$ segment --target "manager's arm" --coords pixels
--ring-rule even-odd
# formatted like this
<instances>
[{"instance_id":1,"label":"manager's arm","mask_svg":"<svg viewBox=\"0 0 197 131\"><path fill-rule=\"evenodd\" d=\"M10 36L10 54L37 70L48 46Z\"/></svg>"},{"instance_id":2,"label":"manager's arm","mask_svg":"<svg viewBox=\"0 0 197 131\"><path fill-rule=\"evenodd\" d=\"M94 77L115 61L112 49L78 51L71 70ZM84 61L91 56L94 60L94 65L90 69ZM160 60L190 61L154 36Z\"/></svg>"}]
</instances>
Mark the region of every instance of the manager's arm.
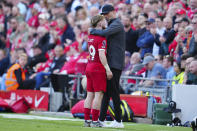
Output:
<instances>
[{"instance_id":1,"label":"manager's arm","mask_svg":"<svg viewBox=\"0 0 197 131\"><path fill-rule=\"evenodd\" d=\"M111 24L107 27L107 28L103 30L93 29L90 30L90 34L102 36L108 37L108 36L116 33L122 30L122 25L119 23L115 23L115 22Z\"/></svg>"}]
</instances>

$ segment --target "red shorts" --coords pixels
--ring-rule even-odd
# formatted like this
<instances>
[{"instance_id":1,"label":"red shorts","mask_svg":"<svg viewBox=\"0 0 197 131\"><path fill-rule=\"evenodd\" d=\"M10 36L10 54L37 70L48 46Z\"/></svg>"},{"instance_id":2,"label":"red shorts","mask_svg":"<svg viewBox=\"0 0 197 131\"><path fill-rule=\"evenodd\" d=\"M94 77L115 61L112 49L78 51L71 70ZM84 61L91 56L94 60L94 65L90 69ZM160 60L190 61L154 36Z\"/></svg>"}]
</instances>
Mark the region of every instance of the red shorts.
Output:
<instances>
[{"instance_id":1,"label":"red shorts","mask_svg":"<svg viewBox=\"0 0 197 131\"><path fill-rule=\"evenodd\" d=\"M99 92L101 91L106 92L106 81L107 83L106 73L104 72L96 72L86 71L87 83L87 91L90 92Z\"/></svg>"}]
</instances>

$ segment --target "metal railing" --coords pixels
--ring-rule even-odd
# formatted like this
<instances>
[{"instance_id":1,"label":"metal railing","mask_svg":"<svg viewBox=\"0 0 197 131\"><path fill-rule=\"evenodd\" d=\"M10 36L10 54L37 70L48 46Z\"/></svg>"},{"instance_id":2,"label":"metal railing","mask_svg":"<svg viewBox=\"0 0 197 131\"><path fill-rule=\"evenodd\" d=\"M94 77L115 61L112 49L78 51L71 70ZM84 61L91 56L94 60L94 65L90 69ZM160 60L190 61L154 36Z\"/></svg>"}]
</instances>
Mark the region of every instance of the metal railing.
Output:
<instances>
[{"instance_id":1,"label":"metal railing","mask_svg":"<svg viewBox=\"0 0 197 131\"><path fill-rule=\"evenodd\" d=\"M147 92L151 95L155 95L161 97L163 103L167 102L171 100L171 90L172 84L171 84L173 80L167 79L169 80L163 79L154 79L138 77L128 76L121 76L120 85L123 89L128 88L130 88L130 91L140 91ZM85 77L85 75L79 74L75 75L67 75L72 78L76 78L77 80L77 86L76 90L77 96L76 94L78 100L79 99L85 95L82 93L80 93L81 79L81 78ZM151 86L141 85L138 83L142 80L149 80L153 81L153 85ZM132 79L136 81L136 84L134 84L128 83L128 79ZM164 82L167 84L163 85L157 85L157 82Z\"/></svg>"}]
</instances>

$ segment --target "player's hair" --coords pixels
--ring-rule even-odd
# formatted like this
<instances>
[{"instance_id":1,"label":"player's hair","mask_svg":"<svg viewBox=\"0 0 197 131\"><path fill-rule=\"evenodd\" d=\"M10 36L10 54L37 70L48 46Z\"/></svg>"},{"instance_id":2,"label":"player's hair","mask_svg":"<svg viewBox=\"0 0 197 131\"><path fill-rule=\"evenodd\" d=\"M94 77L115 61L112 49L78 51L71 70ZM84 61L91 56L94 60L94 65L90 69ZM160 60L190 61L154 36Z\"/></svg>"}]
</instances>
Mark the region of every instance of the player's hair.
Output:
<instances>
[{"instance_id":1,"label":"player's hair","mask_svg":"<svg viewBox=\"0 0 197 131\"><path fill-rule=\"evenodd\" d=\"M91 19L91 25L94 29L100 21L104 19L104 16L100 15L95 15L97 16L93 16Z\"/></svg>"}]
</instances>

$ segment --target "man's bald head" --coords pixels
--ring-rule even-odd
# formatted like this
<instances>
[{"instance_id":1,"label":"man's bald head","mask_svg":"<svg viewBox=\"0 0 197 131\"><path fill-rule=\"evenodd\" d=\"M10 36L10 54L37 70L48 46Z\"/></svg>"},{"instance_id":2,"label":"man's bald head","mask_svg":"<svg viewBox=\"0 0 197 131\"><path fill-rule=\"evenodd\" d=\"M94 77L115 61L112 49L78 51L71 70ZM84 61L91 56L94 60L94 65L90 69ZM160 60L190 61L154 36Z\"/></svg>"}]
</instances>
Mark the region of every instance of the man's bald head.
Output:
<instances>
[{"instance_id":1,"label":"man's bald head","mask_svg":"<svg viewBox=\"0 0 197 131\"><path fill-rule=\"evenodd\" d=\"M193 60L190 64L190 72L193 74L197 75L197 60Z\"/></svg>"}]
</instances>

